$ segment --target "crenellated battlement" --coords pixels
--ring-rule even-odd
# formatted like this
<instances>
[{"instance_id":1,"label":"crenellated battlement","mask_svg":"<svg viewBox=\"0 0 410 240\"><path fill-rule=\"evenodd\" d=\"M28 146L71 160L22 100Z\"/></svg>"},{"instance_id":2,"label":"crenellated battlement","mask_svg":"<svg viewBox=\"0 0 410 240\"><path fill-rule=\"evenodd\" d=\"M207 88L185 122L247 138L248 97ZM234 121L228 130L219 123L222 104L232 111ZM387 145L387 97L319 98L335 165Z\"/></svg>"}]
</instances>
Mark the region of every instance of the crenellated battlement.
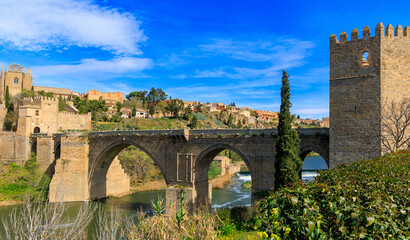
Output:
<instances>
[{"instance_id":1,"label":"crenellated battlement","mask_svg":"<svg viewBox=\"0 0 410 240\"><path fill-rule=\"evenodd\" d=\"M19 105L20 107L24 106L33 105L37 106L41 106L42 103L51 103L55 104L58 103L58 99L44 96L36 96L34 97L24 97L19 99Z\"/></svg>"},{"instance_id":2,"label":"crenellated battlement","mask_svg":"<svg viewBox=\"0 0 410 240\"><path fill-rule=\"evenodd\" d=\"M59 111L58 114L61 115L74 116L72 115L81 116L87 116L91 115L91 112L85 113L84 114L72 112L63 111Z\"/></svg>"},{"instance_id":3,"label":"crenellated battlement","mask_svg":"<svg viewBox=\"0 0 410 240\"><path fill-rule=\"evenodd\" d=\"M383 37L388 38L410 38L410 28L408 25L404 28L399 24L395 29L390 23L385 29L383 23L378 23L375 30L375 35L373 38L371 35L371 31L369 27L365 26L362 32L362 39L359 38L359 32L356 28L352 30L350 37L350 41L348 39L347 32L341 32L339 40L335 34L330 35L330 45L339 44L343 45L349 42L356 42L354 41L364 40L379 39Z\"/></svg>"},{"instance_id":4,"label":"crenellated battlement","mask_svg":"<svg viewBox=\"0 0 410 240\"><path fill-rule=\"evenodd\" d=\"M372 158L383 153L384 149L381 138L383 134L381 122L383 104L393 101L397 102L409 96L410 82L410 26L403 28L400 24L394 28L390 23L386 28L382 23L378 23L373 36L369 26L364 26L361 39L357 28L352 30L349 40L346 32L341 33L339 40L335 35L330 36L330 61L329 65L330 95L330 155L331 162L346 163L362 158Z\"/></svg>"}]
</instances>

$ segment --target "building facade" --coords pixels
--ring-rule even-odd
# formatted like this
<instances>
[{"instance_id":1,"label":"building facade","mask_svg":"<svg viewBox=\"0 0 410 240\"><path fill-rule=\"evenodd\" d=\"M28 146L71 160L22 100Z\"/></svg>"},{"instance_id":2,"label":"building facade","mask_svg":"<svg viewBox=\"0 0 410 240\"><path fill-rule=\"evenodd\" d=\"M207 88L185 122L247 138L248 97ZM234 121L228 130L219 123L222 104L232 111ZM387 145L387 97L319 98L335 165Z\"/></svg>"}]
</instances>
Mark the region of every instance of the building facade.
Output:
<instances>
[{"instance_id":1,"label":"building facade","mask_svg":"<svg viewBox=\"0 0 410 240\"><path fill-rule=\"evenodd\" d=\"M87 100L92 100L105 101L106 105L110 106L114 106L117 102L123 102L125 98L124 97L124 93L118 92L103 92L96 90L89 90L87 94L85 94L85 98L89 99Z\"/></svg>"},{"instance_id":2,"label":"building facade","mask_svg":"<svg viewBox=\"0 0 410 240\"><path fill-rule=\"evenodd\" d=\"M50 134L57 133L62 130L91 130L91 113L85 114L79 114L68 112L60 112L58 106L58 99L54 98L40 97L35 97L33 98L26 98L20 99L18 107L18 113L17 134L21 136L29 136L33 133L45 133Z\"/></svg>"}]
</instances>

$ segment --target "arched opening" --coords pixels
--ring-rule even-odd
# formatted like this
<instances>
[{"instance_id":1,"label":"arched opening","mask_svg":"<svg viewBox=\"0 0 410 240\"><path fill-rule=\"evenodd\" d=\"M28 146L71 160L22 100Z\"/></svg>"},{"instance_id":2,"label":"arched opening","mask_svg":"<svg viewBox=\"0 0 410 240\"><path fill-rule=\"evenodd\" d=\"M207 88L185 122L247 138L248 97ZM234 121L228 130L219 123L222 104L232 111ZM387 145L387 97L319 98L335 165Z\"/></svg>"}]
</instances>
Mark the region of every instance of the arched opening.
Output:
<instances>
[{"instance_id":1,"label":"arched opening","mask_svg":"<svg viewBox=\"0 0 410 240\"><path fill-rule=\"evenodd\" d=\"M35 127L33 133L40 133L40 128L39 127Z\"/></svg>"},{"instance_id":2,"label":"arched opening","mask_svg":"<svg viewBox=\"0 0 410 240\"><path fill-rule=\"evenodd\" d=\"M195 169L196 174L195 187L196 189L198 202L205 205L211 204L213 208L230 208L238 206L251 206L252 190L252 171L248 160L242 152L234 147L224 144L218 144L209 147L200 154Z\"/></svg>"},{"instance_id":3,"label":"arched opening","mask_svg":"<svg viewBox=\"0 0 410 240\"><path fill-rule=\"evenodd\" d=\"M31 153L33 153L37 155L37 139L33 140L33 141L31 145Z\"/></svg>"},{"instance_id":4,"label":"arched opening","mask_svg":"<svg viewBox=\"0 0 410 240\"><path fill-rule=\"evenodd\" d=\"M310 150L304 150L300 155L301 158L303 162L301 177L303 181L312 181L317 174L319 170L327 170L328 168L328 163L326 159L320 154L317 152Z\"/></svg>"},{"instance_id":5,"label":"arched opening","mask_svg":"<svg viewBox=\"0 0 410 240\"><path fill-rule=\"evenodd\" d=\"M152 201L159 199L165 199L165 190L168 182L161 167L153 156L149 154L146 150L134 143L128 142L120 142L112 145L100 154L91 168L90 179L90 197L93 199L102 199L106 204L118 206L127 209L138 209L147 210L152 209ZM109 198L114 195L117 198Z\"/></svg>"},{"instance_id":6,"label":"arched opening","mask_svg":"<svg viewBox=\"0 0 410 240\"><path fill-rule=\"evenodd\" d=\"M362 67L366 67L369 66L369 53L368 51L364 51L362 54L362 60L361 58Z\"/></svg>"}]
</instances>

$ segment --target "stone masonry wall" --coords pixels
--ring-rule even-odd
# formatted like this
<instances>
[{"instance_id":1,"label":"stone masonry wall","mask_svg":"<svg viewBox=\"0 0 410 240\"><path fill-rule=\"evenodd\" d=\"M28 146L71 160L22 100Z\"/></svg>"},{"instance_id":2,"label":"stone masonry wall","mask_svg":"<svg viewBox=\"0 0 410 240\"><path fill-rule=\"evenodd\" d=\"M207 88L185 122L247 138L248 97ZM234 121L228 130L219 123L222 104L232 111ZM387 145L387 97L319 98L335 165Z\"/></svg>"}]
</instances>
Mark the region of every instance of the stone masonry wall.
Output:
<instances>
[{"instance_id":1,"label":"stone masonry wall","mask_svg":"<svg viewBox=\"0 0 410 240\"><path fill-rule=\"evenodd\" d=\"M360 40L357 29L352 30L350 42L347 39L347 35L344 31L340 36L340 43L335 35L330 36L330 156L330 168L340 163L346 163L364 158L370 158L381 154L381 133L380 116L381 100L386 97L396 99L409 94L409 39L408 34L395 37L391 35L392 27L387 27L391 29L385 34L383 23L378 23L375 36L371 36L370 28L366 26L363 31L363 36ZM364 57L363 53L368 53L367 61Z\"/></svg>"},{"instance_id":2,"label":"stone masonry wall","mask_svg":"<svg viewBox=\"0 0 410 240\"><path fill-rule=\"evenodd\" d=\"M58 129L65 129L63 130L72 129L91 130L91 113L85 114L79 114L67 112L58 112L57 115Z\"/></svg>"},{"instance_id":3,"label":"stone masonry wall","mask_svg":"<svg viewBox=\"0 0 410 240\"><path fill-rule=\"evenodd\" d=\"M0 131L2 131L4 126L4 121L7 113L7 109L3 108L0 104Z\"/></svg>"},{"instance_id":4,"label":"stone masonry wall","mask_svg":"<svg viewBox=\"0 0 410 240\"><path fill-rule=\"evenodd\" d=\"M405 27L404 30L401 26L397 26L395 30L391 24L386 27L386 37L382 38L381 47L381 88L382 106L387 104L393 100L398 103L404 98L410 98L410 27ZM410 128L407 132L406 137L410 138ZM403 147L403 149L410 148L409 143Z\"/></svg>"},{"instance_id":5,"label":"stone masonry wall","mask_svg":"<svg viewBox=\"0 0 410 240\"><path fill-rule=\"evenodd\" d=\"M106 178L107 195L110 196L114 196L118 197L123 196L130 193L130 178L125 172L117 156L112 162L108 170Z\"/></svg>"},{"instance_id":6,"label":"stone masonry wall","mask_svg":"<svg viewBox=\"0 0 410 240\"><path fill-rule=\"evenodd\" d=\"M67 202L74 201L86 201L89 199L88 176L88 160L89 151L88 138L79 136L71 136L61 138L61 157L56 161L55 172L49 187L49 201L52 202L63 201Z\"/></svg>"}]
</instances>

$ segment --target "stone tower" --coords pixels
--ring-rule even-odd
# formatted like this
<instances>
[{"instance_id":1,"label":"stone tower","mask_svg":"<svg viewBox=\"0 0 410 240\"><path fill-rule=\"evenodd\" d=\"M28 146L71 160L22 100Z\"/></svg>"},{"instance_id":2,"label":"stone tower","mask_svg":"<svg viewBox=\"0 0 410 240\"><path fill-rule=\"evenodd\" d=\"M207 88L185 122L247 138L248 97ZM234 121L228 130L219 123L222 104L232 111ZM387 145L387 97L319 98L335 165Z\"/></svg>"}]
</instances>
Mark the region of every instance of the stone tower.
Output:
<instances>
[{"instance_id":1,"label":"stone tower","mask_svg":"<svg viewBox=\"0 0 410 240\"><path fill-rule=\"evenodd\" d=\"M410 96L410 27L403 28L399 25L395 30L391 24L385 29L382 23L379 23L375 30L375 36L371 36L370 28L366 26L363 30L363 36L359 40L359 33L357 29L352 30L349 42L345 31L340 36L340 43L334 33L330 38L330 161L330 168L340 163L346 163L365 158L377 156L382 153L380 111L383 101L393 99L397 101Z\"/></svg>"},{"instance_id":2,"label":"stone tower","mask_svg":"<svg viewBox=\"0 0 410 240\"><path fill-rule=\"evenodd\" d=\"M0 84L0 102L4 103L6 88L6 86L9 86L9 91L11 98L15 97L24 89L30 90L33 85L32 75L31 73L31 69L23 70L23 67L18 64L14 64L10 66L9 70L5 70L1 69Z\"/></svg>"}]
</instances>

